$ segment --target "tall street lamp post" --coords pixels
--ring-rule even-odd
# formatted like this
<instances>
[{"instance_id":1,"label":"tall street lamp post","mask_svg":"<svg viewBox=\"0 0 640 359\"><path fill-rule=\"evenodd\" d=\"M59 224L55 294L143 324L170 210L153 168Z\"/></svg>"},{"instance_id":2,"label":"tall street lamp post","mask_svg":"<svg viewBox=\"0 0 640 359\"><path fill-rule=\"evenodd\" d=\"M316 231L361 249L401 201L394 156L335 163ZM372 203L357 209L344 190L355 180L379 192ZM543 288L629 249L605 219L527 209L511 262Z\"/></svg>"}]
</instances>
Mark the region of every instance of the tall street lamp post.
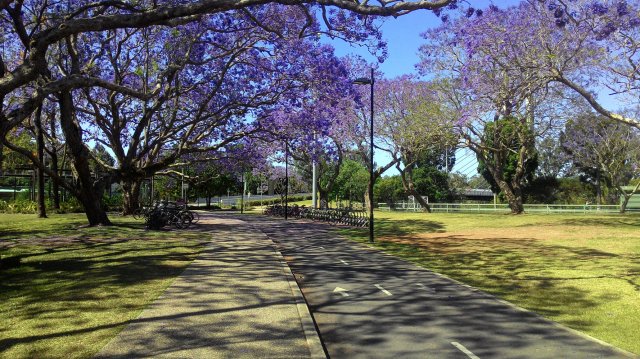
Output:
<instances>
[{"instance_id":1,"label":"tall street lamp post","mask_svg":"<svg viewBox=\"0 0 640 359\"><path fill-rule=\"evenodd\" d=\"M317 162L315 158L314 157L313 155L312 160L312 207L313 209L317 209L317 180L318 182L317 175ZM315 132L313 137L315 141L316 138L315 134Z\"/></svg>"},{"instance_id":2,"label":"tall street lamp post","mask_svg":"<svg viewBox=\"0 0 640 359\"><path fill-rule=\"evenodd\" d=\"M288 196L289 184L288 165L288 156L289 152L288 143L286 139L285 140L285 206L284 219L287 220L288 218Z\"/></svg>"},{"instance_id":3,"label":"tall street lamp post","mask_svg":"<svg viewBox=\"0 0 640 359\"><path fill-rule=\"evenodd\" d=\"M370 156L369 173L370 177L368 189L369 209L369 242L374 243L374 224L373 201L374 164L374 144L373 140L374 134L373 124L374 120L374 69L371 67L370 78L359 78L353 81L354 84L363 85L370 85L370 112Z\"/></svg>"}]
</instances>

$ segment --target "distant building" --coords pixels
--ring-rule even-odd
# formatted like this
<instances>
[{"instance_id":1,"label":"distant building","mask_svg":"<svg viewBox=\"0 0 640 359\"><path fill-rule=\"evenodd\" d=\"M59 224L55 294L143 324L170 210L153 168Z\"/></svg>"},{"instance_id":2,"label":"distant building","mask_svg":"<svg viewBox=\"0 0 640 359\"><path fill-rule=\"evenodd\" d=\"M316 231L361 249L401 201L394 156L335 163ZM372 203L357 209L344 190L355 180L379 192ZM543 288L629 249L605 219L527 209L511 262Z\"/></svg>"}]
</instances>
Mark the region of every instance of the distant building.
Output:
<instances>
[{"instance_id":1,"label":"distant building","mask_svg":"<svg viewBox=\"0 0 640 359\"><path fill-rule=\"evenodd\" d=\"M0 188L0 200L8 201L12 201L18 195L22 193L26 193L27 197L30 193L30 188L19 187L15 189L13 188Z\"/></svg>"},{"instance_id":2,"label":"distant building","mask_svg":"<svg viewBox=\"0 0 640 359\"><path fill-rule=\"evenodd\" d=\"M461 192L462 201L488 202L493 202L494 198L493 192L489 189L466 189Z\"/></svg>"}]
</instances>

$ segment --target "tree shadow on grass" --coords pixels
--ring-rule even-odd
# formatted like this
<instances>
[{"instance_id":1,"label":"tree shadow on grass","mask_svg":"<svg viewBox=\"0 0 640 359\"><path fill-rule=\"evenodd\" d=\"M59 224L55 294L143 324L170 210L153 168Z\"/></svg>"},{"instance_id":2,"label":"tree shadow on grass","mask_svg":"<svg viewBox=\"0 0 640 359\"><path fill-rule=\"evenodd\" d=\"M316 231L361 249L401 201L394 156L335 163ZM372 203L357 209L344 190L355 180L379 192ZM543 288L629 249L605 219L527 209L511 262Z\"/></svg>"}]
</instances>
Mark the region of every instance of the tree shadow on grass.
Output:
<instances>
[{"instance_id":1,"label":"tree shadow on grass","mask_svg":"<svg viewBox=\"0 0 640 359\"><path fill-rule=\"evenodd\" d=\"M430 220L422 219L391 220L386 219L379 219L375 221L374 229L376 230L376 234L380 236L391 235L406 235L414 233L441 233L445 232L445 227L442 223Z\"/></svg>"},{"instance_id":2,"label":"tree shadow on grass","mask_svg":"<svg viewBox=\"0 0 640 359\"><path fill-rule=\"evenodd\" d=\"M101 316L110 311L119 317L126 310L139 310L142 298L162 289L161 283L180 274L202 249L204 243L160 240L147 241L141 240L119 240L110 242L94 243L77 243L61 248L27 255L19 267L0 272L0 298L13 322L22 323L19 327L44 326L43 335L24 336L25 332L14 332L11 327L0 326L1 336L8 339L0 341L0 356L14 345L42 339L61 337L85 330L76 331L56 330L57 327L73 327L70 323L77 320L82 328L87 313L99 311ZM89 333L95 329L86 329Z\"/></svg>"},{"instance_id":3,"label":"tree shadow on grass","mask_svg":"<svg viewBox=\"0 0 640 359\"><path fill-rule=\"evenodd\" d=\"M445 227L443 223L425 219L390 220L382 218L383 219L375 219L374 224L374 238L390 236L404 236L416 233L445 233ZM342 226L338 226L340 233L350 237L359 238L368 238L368 228L361 228Z\"/></svg>"},{"instance_id":4,"label":"tree shadow on grass","mask_svg":"<svg viewBox=\"0 0 640 359\"><path fill-rule=\"evenodd\" d=\"M490 241L486 240L466 239L459 236L450 236L432 240L423 238L413 244L408 241L399 242L387 241L378 242L378 246L386 251L438 272L445 274L504 298L515 298L526 307L548 317L569 316L574 318L564 322L577 330L589 331L595 324L582 314L620 297L620 293L609 293L608 299L595 301L594 296L600 291L596 290L603 280L610 284L627 282L631 284L636 292L640 292L640 288L634 281L633 264L638 257L634 255L622 255L604 252L590 248L553 245L534 239L522 239L496 238Z\"/></svg>"},{"instance_id":5,"label":"tree shadow on grass","mask_svg":"<svg viewBox=\"0 0 640 359\"><path fill-rule=\"evenodd\" d=\"M567 219L557 222L560 224L576 226L595 226L614 227L618 228L623 227L640 227L640 216L636 215L630 215L628 216L606 216L594 218L595 217L585 218L575 218Z\"/></svg>"}]
</instances>

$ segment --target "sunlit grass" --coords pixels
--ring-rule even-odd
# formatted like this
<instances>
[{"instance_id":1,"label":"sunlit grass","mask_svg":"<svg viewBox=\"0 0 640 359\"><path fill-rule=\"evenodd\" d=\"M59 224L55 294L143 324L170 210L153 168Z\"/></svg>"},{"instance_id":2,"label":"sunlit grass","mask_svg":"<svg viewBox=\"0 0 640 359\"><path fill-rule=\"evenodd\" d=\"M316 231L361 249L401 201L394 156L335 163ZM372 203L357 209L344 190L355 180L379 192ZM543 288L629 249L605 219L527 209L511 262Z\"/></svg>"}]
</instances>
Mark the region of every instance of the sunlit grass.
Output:
<instances>
[{"instance_id":1,"label":"sunlit grass","mask_svg":"<svg viewBox=\"0 0 640 359\"><path fill-rule=\"evenodd\" d=\"M640 215L617 216L527 214L519 216L496 214L444 214L376 212L375 233L377 241L374 245L386 251L496 295L518 305L634 353L640 353ZM344 229L343 232L353 239L364 243L368 241L366 229Z\"/></svg>"},{"instance_id":2,"label":"sunlit grass","mask_svg":"<svg viewBox=\"0 0 640 359\"><path fill-rule=\"evenodd\" d=\"M202 249L202 233L190 233L186 231L145 231L141 222L129 218L113 217L113 227L77 228L87 222L83 215L53 215L48 219L38 219L31 215L12 215L0 214L0 254L4 258L20 258L20 264L0 269L0 358L53 358L85 358L93 355L124 327L126 322L134 318L172 282Z\"/></svg>"}]
</instances>

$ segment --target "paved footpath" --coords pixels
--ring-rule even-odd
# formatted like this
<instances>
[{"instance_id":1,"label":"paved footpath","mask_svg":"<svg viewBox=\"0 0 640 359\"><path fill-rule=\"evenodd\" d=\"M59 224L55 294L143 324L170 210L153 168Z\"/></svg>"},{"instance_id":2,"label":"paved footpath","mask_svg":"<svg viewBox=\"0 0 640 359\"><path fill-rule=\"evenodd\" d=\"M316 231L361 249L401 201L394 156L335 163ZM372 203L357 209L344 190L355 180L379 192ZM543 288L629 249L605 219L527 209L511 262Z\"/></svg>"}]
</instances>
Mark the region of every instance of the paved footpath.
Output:
<instances>
[{"instance_id":1,"label":"paved footpath","mask_svg":"<svg viewBox=\"0 0 640 359\"><path fill-rule=\"evenodd\" d=\"M203 235L211 236L211 242L206 249L174 282L167 290L97 354L97 358L129 358L152 357L179 358L326 358L306 305L290 271L271 241L261 232L244 222L224 215L203 215L199 225L203 230Z\"/></svg>"},{"instance_id":2,"label":"paved footpath","mask_svg":"<svg viewBox=\"0 0 640 359\"><path fill-rule=\"evenodd\" d=\"M276 242L299 282L316 322L325 346L332 359L349 358L423 358L486 359L490 358L535 359L559 358L596 359L630 358L635 356L561 326L532 313L515 307L490 295L366 246L342 238L327 225L296 220L285 220L258 216L245 217Z\"/></svg>"}]
</instances>

